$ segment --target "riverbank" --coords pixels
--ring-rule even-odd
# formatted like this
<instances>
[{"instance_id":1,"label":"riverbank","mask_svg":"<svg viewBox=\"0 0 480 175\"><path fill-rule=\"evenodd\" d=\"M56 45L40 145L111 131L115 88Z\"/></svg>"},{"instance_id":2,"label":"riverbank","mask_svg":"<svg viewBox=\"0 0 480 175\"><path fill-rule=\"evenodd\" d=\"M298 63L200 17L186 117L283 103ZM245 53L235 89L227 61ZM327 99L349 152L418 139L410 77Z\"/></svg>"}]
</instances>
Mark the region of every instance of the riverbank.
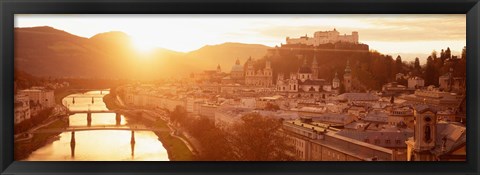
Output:
<instances>
[{"instance_id":1,"label":"riverbank","mask_svg":"<svg viewBox=\"0 0 480 175\"><path fill-rule=\"evenodd\" d=\"M190 161L194 160L194 156L193 154L184 142L178 138L172 136L172 132L162 131L164 132L155 132L162 142L163 145L167 150L169 156L169 159L175 161ZM161 120L157 120L154 124L155 128L162 129L170 129L165 121Z\"/></svg>"},{"instance_id":2,"label":"riverbank","mask_svg":"<svg viewBox=\"0 0 480 175\"><path fill-rule=\"evenodd\" d=\"M148 120L142 117L138 116L143 114L132 111L127 113L124 115L128 122L129 123L137 123L145 125L149 127L153 127L157 129L165 129L165 131L160 131L154 132L159 138L167 152L168 156L171 161L190 161L194 160L194 156L188 147L183 141L176 137L172 136L172 129L168 125L167 121L157 118L153 122L152 120ZM120 109L125 108L117 104L117 100L115 95L110 94L104 95L104 102L109 110Z\"/></svg>"},{"instance_id":3,"label":"riverbank","mask_svg":"<svg viewBox=\"0 0 480 175\"><path fill-rule=\"evenodd\" d=\"M27 158L31 153L45 145L53 141L55 137L62 133L60 132L56 133L41 133L29 135L28 138L15 142L14 153L14 160L22 160ZM40 125L46 125L35 128L30 128L34 130L40 128L48 129L53 128L63 128L68 126L68 123L62 120L56 119L52 119L50 115L53 115L51 111L49 111L48 117L43 117L45 118ZM63 89L58 89L54 91L55 103L63 106L62 100L67 96L76 93L71 91L70 92L70 88L61 88ZM34 118L39 118L38 116ZM22 134L27 134L26 132Z\"/></svg>"},{"instance_id":4,"label":"riverbank","mask_svg":"<svg viewBox=\"0 0 480 175\"><path fill-rule=\"evenodd\" d=\"M109 110L122 109L123 107L117 104L116 100L116 96L112 94L106 94L103 98L103 100L106 106Z\"/></svg>"},{"instance_id":5,"label":"riverbank","mask_svg":"<svg viewBox=\"0 0 480 175\"><path fill-rule=\"evenodd\" d=\"M60 132L57 133L43 133L33 134L33 137L29 140L17 142L15 142L14 153L14 160L22 160L28 158L29 155L36 150L49 143L55 140L53 139L62 133ZM54 128L63 128L68 126L68 123L62 120L57 120L47 125L41 128L47 129Z\"/></svg>"},{"instance_id":6,"label":"riverbank","mask_svg":"<svg viewBox=\"0 0 480 175\"><path fill-rule=\"evenodd\" d=\"M63 105L63 104L62 100L67 96L75 93L79 93L80 92L76 92L70 91L70 88L61 88L63 89L58 89L54 91L55 101L56 104ZM80 93L82 93L81 91Z\"/></svg>"}]
</instances>

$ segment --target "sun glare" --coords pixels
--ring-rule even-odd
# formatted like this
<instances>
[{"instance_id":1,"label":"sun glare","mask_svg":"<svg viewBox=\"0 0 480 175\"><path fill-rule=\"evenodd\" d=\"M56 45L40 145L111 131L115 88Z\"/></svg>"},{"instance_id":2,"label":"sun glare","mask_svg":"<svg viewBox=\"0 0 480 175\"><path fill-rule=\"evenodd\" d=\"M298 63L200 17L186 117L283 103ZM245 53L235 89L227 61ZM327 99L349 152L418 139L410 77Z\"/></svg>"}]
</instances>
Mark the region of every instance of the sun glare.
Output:
<instances>
[{"instance_id":1,"label":"sun glare","mask_svg":"<svg viewBox=\"0 0 480 175\"><path fill-rule=\"evenodd\" d=\"M151 52L156 48L158 47L155 43L148 40L132 38L133 44L134 49L141 53L146 53Z\"/></svg>"}]
</instances>

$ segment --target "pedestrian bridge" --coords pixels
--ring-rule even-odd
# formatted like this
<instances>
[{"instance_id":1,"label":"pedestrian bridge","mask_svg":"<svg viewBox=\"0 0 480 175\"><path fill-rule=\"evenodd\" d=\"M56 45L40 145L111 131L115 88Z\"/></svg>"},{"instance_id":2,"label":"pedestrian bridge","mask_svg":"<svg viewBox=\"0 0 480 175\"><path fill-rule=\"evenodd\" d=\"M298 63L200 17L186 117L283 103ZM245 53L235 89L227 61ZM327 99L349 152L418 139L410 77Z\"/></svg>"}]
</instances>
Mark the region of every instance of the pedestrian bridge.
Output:
<instances>
[{"instance_id":1,"label":"pedestrian bridge","mask_svg":"<svg viewBox=\"0 0 480 175\"><path fill-rule=\"evenodd\" d=\"M116 110L69 110L69 112L71 115L79 113L85 113L89 114L94 113L118 113L122 111Z\"/></svg>"},{"instance_id":2,"label":"pedestrian bridge","mask_svg":"<svg viewBox=\"0 0 480 175\"><path fill-rule=\"evenodd\" d=\"M83 94L81 95L70 95L65 98L102 98L106 95L104 94Z\"/></svg>"},{"instance_id":3,"label":"pedestrian bridge","mask_svg":"<svg viewBox=\"0 0 480 175\"><path fill-rule=\"evenodd\" d=\"M97 125L93 126L72 126L65 128L59 128L41 129L31 132L32 133L49 133L70 132L86 131L105 130L115 130L134 131L152 131L156 132L165 131L169 131L169 129L165 128L158 129L146 127L144 126L128 126L108 125Z\"/></svg>"}]
</instances>

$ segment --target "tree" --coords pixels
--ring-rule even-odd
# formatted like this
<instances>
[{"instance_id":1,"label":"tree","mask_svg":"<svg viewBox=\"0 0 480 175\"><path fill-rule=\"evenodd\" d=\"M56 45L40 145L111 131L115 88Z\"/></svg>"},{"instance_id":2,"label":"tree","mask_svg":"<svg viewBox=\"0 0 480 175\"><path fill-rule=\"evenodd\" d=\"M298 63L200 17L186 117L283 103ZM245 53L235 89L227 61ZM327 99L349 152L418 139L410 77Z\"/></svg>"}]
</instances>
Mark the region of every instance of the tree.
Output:
<instances>
[{"instance_id":1,"label":"tree","mask_svg":"<svg viewBox=\"0 0 480 175\"><path fill-rule=\"evenodd\" d=\"M425 76L424 74L425 79L425 83L427 86L430 85L434 85L435 83L435 69L434 62L432 56L429 56L427 59L427 63L425 69Z\"/></svg>"},{"instance_id":2,"label":"tree","mask_svg":"<svg viewBox=\"0 0 480 175\"><path fill-rule=\"evenodd\" d=\"M461 58L455 66L454 69L455 70L454 72L455 76L466 77L466 47L465 47L462 49Z\"/></svg>"},{"instance_id":3,"label":"tree","mask_svg":"<svg viewBox=\"0 0 480 175\"><path fill-rule=\"evenodd\" d=\"M449 47L448 46L445 52L445 59L450 59L451 57L451 51Z\"/></svg>"},{"instance_id":4,"label":"tree","mask_svg":"<svg viewBox=\"0 0 480 175\"><path fill-rule=\"evenodd\" d=\"M433 60L437 59L437 52L434 50L433 50L430 56L431 56Z\"/></svg>"},{"instance_id":5,"label":"tree","mask_svg":"<svg viewBox=\"0 0 480 175\"><path fill-rule=\"evenodd\" d=\"M171 112L169 116L171 122L176 122L177 124L185 122L185 120L187 116L187 112L183 106L177 105L174 110L174 111Z\"/></svg>"},{"instance_id":6,"label":"tree","mask_svg":"<svg viewBox=\"0 0 480 175\"><path fill-rule=\"evenodd\" d=\"M233 151L236 156L236 160L247 161L284 161L295 160L295 156L288 153L294 152L294 147L287 142L287 137L285 133L281 131L282 124L279 120L254 113L245 115L241 119L242 121L234 125L232 129L232 135Z\"/></svg>"},{"instance_id":7,"label":"tree","mask_svg":"<svg viewBox=\"0 0 480 175\"><path fill-rule=\"evenodd\" d=\"M420 60L417 56L415 59L414 69L416 70L420 70L422 67L420 65Z\"/></svg>"},{"instance_id":8,"label":"tree","mask_svg":"<svg viewBox=\"0 0 480 175\"><path fill-rule=\"evenodd\" d=\"M441 48L440 59L445 60L446 58L445 51L442 49Z\"/></svg>"},{"instance_id":9,"label":"tree","mask_svg":"<svg viewBox=\"0 0 480 175\"><path fill-rule=\"evenodd\" d=\"M394 102L394 96L392 94L390 101L391 104L395 103Z\"/></svg>"},{"instance_id":10,"label":"tree","mask_svg":"<svg viewBox=\"0 0 480 175\"><path fill-rule=\"evenodd\" d=\"M403 66L402 59L400 55L398 55L395 61L396 74L397 73L403 73L403 68L402 68Z\"/></svg>"},{"instance_id":11,"label":"tree","mask_svg":"<svg viewBox=\"0 0 480 175\"><path fill-rule=\"evenodd\" d=\"M203 161L218 161L235 160L234 154L231 150L232 145L229 140L230 136L228 132L222 127L217 125L209 119L205 118L200 118L198 119L194 119L187 128L189 132L193 136L200 142L201 150L199 147L199 153L196 158Z\"/></svg>"}]
</instances>

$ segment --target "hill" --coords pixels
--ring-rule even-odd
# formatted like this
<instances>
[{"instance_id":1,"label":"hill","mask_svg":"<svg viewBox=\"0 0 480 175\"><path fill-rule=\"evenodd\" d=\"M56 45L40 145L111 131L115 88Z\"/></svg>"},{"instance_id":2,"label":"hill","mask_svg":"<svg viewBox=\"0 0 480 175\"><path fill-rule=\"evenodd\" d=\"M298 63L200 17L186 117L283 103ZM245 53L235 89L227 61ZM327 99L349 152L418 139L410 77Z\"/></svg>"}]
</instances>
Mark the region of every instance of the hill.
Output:
<instances>
[{"instance_id":1,"label":"hill","mask_svg":"<svg viewBox=\"0 0 480 175\"><path fill-rule=\"evenodd\" d=\"M208 45L194 51L192 51L186 54L187 57L193 60L197 60L201 61L202 67L207 67L214 70L219 63L222 67L223 71L229 71L234 64L237 58L241 61L242 65L249 57L257 58L261 58L266 55L267 51L270 47L264 45L256 44L252 44L236 43L228 42L223 44L215 45Z\"/></svg>"},{"instance_id":2,"label":"hill","mask_svg":"<svg viewBox=\"0 0 480 175\"><path fill-rule=\"evenodd\" d=\"M194 51L186 53L174 51L162 48L156 49L150 53L138 53L133 49L130 37L125 33L116 31L100 33L90 38L80 37L61 30L46 26L42 27L22 28L15 28L15 68L33 75L40 76L90 78L94 77L109 78L134 78L143 77L147 79L163 78L172 76L187 75L192 72L216 68L216 64L221 64L226 72L232 66L237 58L239 58L244 61L250 56L255 57L263 57L269 47L255 44L227 43L216 45L206 46Z\"/></svg>"}]
</instances>

